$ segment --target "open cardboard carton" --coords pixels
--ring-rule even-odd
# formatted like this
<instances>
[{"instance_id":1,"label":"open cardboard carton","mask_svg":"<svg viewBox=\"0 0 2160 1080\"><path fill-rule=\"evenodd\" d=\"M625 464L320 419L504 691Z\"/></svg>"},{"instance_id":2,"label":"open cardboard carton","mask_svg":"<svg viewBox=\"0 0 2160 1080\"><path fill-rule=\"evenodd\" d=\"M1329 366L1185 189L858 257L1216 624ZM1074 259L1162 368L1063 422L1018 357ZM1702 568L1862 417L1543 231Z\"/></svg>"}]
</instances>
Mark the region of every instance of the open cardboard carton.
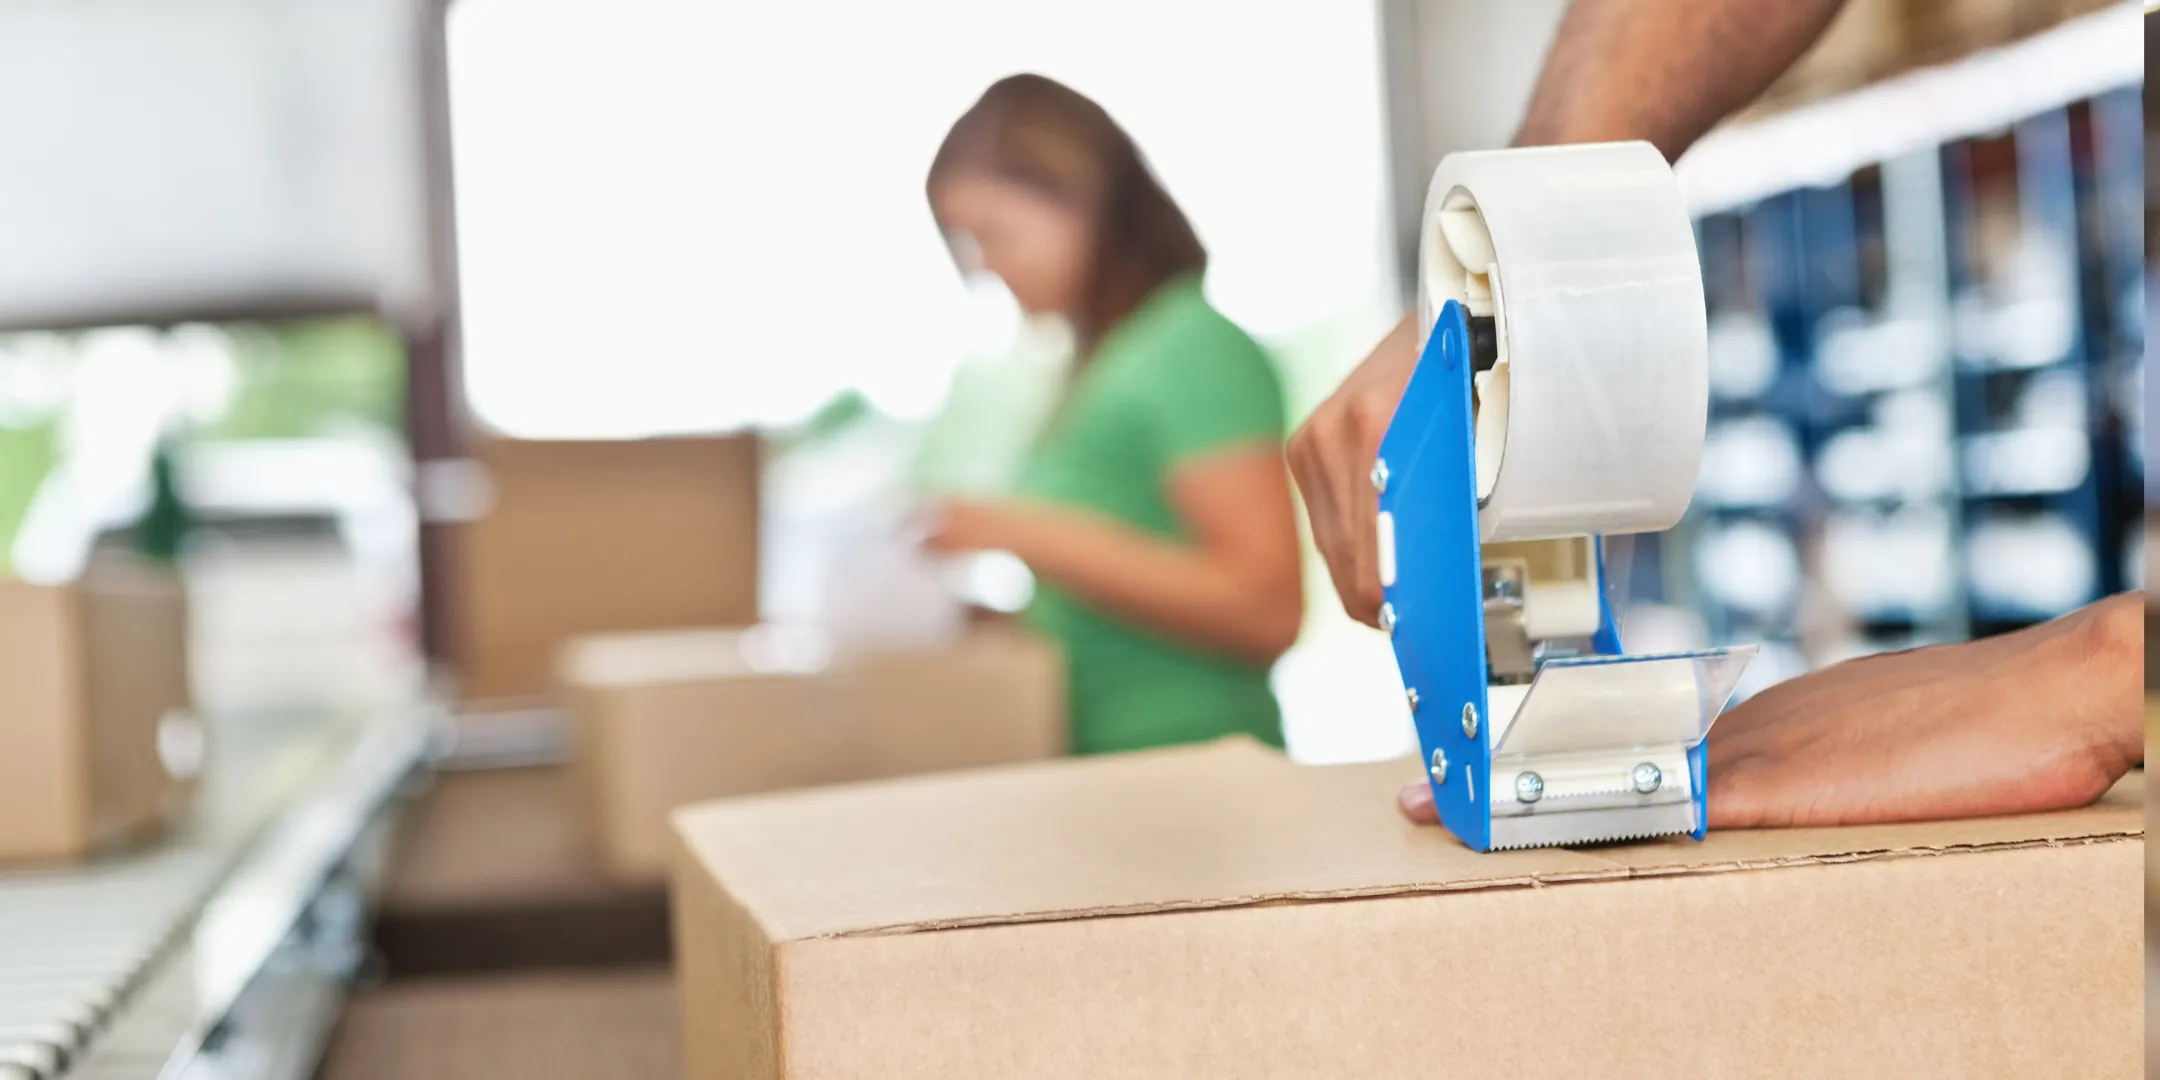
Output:
<instances>
[{"instance_id":1,"label":"open cardboard carton","mask_svg":"<svg viewBox=\"0 0 2160 1080\"><path fill-rule=\"evenodd\" d=\"M1481 854L1398 818L1392 799L1413 763L1303 768L1254 744L1237 742L748 798L679 810L675 921L691 1078L766 1078L1439 1077L2135 1077L2140 1073L2142 777L2087 810L2035 816L1892 827L1712 833L1709 839Z\"/></svg>"},{"instance_id":2,"label":"open cardboard carton","mask_svg":"<svg viewBox=\"0 0 2160 1080\"><path fill-rule=\"evenodd\" d=\"M1068 743L1063 657L1052 644L1015 631L982 629L947 644L837 654L827 636L809 627L769 626L597 636L575 640L564 650L558 672L577 736L571 771L585 833L603 869L618 881L656 885L667 879L674 842L668 814L682 806L735 795L1037 760L1062 755Z\"/></svg>"}]
</instances>

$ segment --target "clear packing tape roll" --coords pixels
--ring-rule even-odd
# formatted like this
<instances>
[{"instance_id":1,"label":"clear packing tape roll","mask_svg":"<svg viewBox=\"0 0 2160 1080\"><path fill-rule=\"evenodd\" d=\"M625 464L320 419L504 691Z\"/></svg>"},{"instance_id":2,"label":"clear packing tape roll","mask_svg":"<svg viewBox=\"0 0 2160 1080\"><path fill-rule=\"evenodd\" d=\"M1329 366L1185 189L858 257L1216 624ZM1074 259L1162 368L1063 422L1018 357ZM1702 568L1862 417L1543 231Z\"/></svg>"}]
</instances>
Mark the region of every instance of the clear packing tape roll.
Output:
<instances>
[{"instance_id":1,"label":"clear packing tape roll","mask_svg":"<svg viewBox=\"0 0 2160 1080\"><path fill-rule=\"evenodd\" d=\"M1433 177L1423 221L1419 288L1420 346L1446 300L1462 301L1473 315L1494 318L1496 364L1475 377L1480 539L1487 543L1664 530L1679 521L1693 493L1702 452L1707 405L1707 336L1702 282L1692 226L1668 164L1649 143L1633 142L1450 155Z\"/></svg>"}]
</instances>

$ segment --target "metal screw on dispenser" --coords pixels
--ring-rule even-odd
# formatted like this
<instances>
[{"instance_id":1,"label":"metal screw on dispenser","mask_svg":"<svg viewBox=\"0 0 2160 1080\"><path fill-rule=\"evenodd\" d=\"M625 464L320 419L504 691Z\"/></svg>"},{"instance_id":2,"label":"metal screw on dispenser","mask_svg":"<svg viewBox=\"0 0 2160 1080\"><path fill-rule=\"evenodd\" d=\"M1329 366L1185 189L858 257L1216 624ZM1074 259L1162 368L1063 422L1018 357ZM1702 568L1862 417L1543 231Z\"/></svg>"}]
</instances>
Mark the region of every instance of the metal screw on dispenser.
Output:
<instances>
[{"instance_id":1,"label":"metal screw on dispenser","mask_svg":"<svg viewBox=\"0 0 2160 1080\"><path fill-rule=\"evenodd\" d=\"M1415 713L1419 705L1420 700L1418 690L1414 687L1407 687L1405 691L1406 702L1411 712Z\"/></svg>"},{"instance_id":2,"label":"metal screw on dispenser","mask_svg":"<svg viewBox=\"0 0 2160 1080\"><path fill-rule=\"evenodd\" d=\"M1436 784L1445 784L1448 763L1443 750L1435 748L1430 761L1430 774Z\"/></svg>"},{"instance_id":3,"label":"metal screw on dispenser","mask_svg":"<svg viewBox=\"0 0 2160 1080\"><path fill-rule=\"evenodd\" d=\"M1383 603L1379 611L1379 621L1380 627L1383 631L1392 635L1397 625L1397 616L1391 603Z\"/></svg>"},{"instance_id":4,"label":"metal screw on dispenser","mask_svg":"<svg viewBox=\"0 0 2160 1080\"><path fill-rule=\"evenodd\" d=\"M1649 794L1658 790L1662 783L1662 772L1654 763L1644 762L1635 766L1631 773L1631 779L1634 789L1640 794Z\"/></svg>"},{"instance_id":5,"label":"metal screw on dispenser","mask_svg":"<svg viewBox=\"0 0 2160 1080\"><path fill-rule=\"evenodd\" d=\"M1465 703L1462 713L1462 726L1465 737L1475 738L1478 731L1478 711L1474 703Z\"/></svg>"},{"instance_id":6,"label":"metal screw on dispenser","mask_svg":"<svg viewBox=\"0 0 2160 1080\"><path fill-rule=\"evenodd\" d=\"M1370 473L1370 480L1376 493L1385 493L1390 475L1388 467L1384 459L1377 459Z\"/></svg>"},{"instance_id":7,"label":"metal screw on dispenser","mask_svg":"<svg viewBox=\"0 0 2160 1080\"><path fill-rule=\"evenodd\" d=\"M1515 782L1517 802L1528 804L1537 802L1542 798L1544 783L1541 776L1535 772L1526 771L1517 775Z\"/></svg>"}]
</instances>

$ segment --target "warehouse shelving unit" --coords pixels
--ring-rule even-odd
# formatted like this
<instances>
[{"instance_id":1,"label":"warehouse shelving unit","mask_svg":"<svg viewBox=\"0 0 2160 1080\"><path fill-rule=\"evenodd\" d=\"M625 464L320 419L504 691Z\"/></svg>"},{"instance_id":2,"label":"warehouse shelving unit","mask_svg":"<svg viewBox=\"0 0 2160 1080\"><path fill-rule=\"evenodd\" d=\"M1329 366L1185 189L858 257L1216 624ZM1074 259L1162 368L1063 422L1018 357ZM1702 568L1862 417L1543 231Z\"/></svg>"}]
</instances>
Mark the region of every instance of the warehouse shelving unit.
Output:
<instances>
[{"instance_id":1,"label":"warehouse shelving unit","mask_svg":"<svg viewBox=\"0 0 2160 1080\"><path fill-rule=\"evenodd\" d=\"M1856 654L2012 629L2136 583L2141 555L2143 322L2142 75L2135 6L2123 5L2069 21L2022 41L1710 134L1677 168L1696 217L1711 321L1712 417L1696 507L1674 532L1637 548L1633 595L1697 612L1712 640L1763 644L1750 687Z\"/></svg>"},{"instance_id":2,"label":"warehouse shelving unit","mask_svg":"<svg viewBox=\"0 0 2160 1080\"><path fill-rule=\"evenodd\" d=\"M1960 454L1969 485L1963 516L1976 550L1969 568L1976 627L1981 632L2013 628L2093 599L2099 592L2101 510L2096 475L2106 456L2086 433L2094 427L2089 405L2093 371L2088 359L2078 269L2078 214L2067 113L2054 112L2024 121L2003 138L1962 143L1945 148L1953 275L1958 314L1956 399Z\"/></svg>"},{"instance_id":3,"label":"warehouse shelving unit","mask_svg":"<svg viewBox=\"0 0 2160 1080\"><path fill-rule=\"evenodd\" d=\"M1998 81L2058 60L2061 49L2136 15L2129 7L2081 19L2034 42L1913 76L1713 139L1680 170L1695 200L1712 328L1712 418L1697 506L1663 552L1666 593L1693 599L1715 640L1763 642L1772 667L1814 666L1856 654L2016 629L2135 584L2142 488L2139 406L2143 362L2142 111L2137 70L2097 61L2067 81L2057 75L2004 89ZM1802 153L1832 120L1858 121L1860 104L1887 114L1892 135L1852 135L1821 155ZM1985 110L1944 106L1946 91L1981 78L1991 85ZM1851 167L1827 178L1818 160L1780 173L1778 161L1816 157Z\"/></svg>"},{"instance_id":4,"label":"warehouse shelving unit","mask_svg":"<svg viewBox=\"0 0 2160 1080\"><path fill-rule=\"evenodd\" d=\"M2095 456L2114 471L2099 478L2103 509L2118 512L2148 503L2144 451L2144 361L2147 296L2146 251L2144 102L2142 91L2127 89L2096 98L2090 105L2091 166L2081 193L2083 220L2091 231L2084 245L2089 352L2095 367L2093 413L2100 434L2115 452ZM2104 526L2116 541L2116 557L2105 569L2118 575L2104 580L2103 588L2129 589L2143 586L2143 523L2141 513L2109 518Z\"/></svg>"}]
</instances>

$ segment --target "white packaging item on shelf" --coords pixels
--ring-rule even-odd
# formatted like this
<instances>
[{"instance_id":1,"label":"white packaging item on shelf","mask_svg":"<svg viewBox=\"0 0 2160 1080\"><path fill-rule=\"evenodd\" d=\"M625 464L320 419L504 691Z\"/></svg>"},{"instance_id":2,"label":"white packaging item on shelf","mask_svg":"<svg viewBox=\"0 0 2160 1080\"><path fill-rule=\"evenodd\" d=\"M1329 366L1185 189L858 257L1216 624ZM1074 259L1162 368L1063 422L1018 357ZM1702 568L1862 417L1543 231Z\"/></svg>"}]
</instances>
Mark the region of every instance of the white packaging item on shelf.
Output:
<instances>
[{"instance_id":1,"label":"white packaging item on shelf","mask_svg":"<svg viewBox=\"0 0 2160 1080\"><path fill-rule=\"evenodd\" d=\"M1784 504L1798 492L1803 470L1799 446L1790 427L1776 419L1758 416L1723 422L1711 428L1705 444L1698 487L1703 498L1712 505L1741 507L1769 507Z\"/></svg>"},{"instance_id":2,"label":"white packaging item on shelf","mask_svg":"<svg viewBox=\"0 0 2160 1080\"><path fill-rule=\"evenodd\" d=\"M1983 521L1972 529L1966 540L1967 573L1976 599L1995 607L2032 616L2047 616L2067 611L2091 600L2098 568L2091 542L2070 521L2054 513L2023 520L2005 519Z\"/></svg>"},{"instance_id":3,"label":"white packaging item on shelf","mask_svg":"<svg viewBox=\"0 0 2160 1080\"><path fill-rule=\"evenodd\" d=\"M1936 505L1909 506L1890 514L1856 511L1834 513L1824 525L1823 562L1828 584L1841 602L1863 616L1909 613L1933 618L1955 601L1956 578L1952 520L1946 508Z\"/></svg>"},{"instance_id":4,"label":"white packaging item on shelf","mask_svg":"<svg viewBox=\"0 0 2160 1080\"><path fill-rule=\"evenodd\" d=\"M1695 550L1698 573L1707 592L1720 603L1760 615L1771 615L1790 603L1799 591L1802 575L1799 554L1791 538L1774 525L1757 521L1742 521L1704 532Z\"/></svg>"}]
</instances>

